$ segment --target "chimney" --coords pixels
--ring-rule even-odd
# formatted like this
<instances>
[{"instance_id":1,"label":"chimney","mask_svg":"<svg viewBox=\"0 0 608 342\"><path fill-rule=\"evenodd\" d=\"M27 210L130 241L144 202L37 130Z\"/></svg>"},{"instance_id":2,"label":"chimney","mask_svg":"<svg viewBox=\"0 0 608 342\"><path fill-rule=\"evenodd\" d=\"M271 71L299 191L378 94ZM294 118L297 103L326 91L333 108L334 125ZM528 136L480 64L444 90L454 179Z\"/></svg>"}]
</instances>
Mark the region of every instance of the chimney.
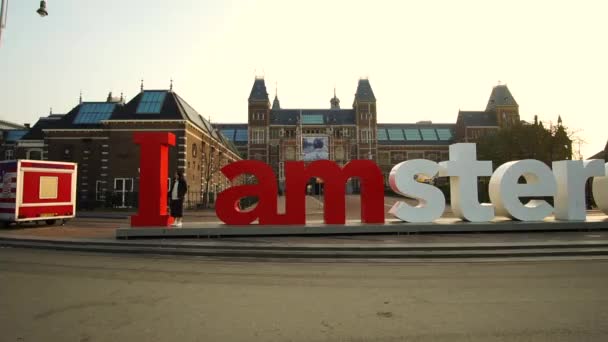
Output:
<instances>
[{"instance_id":1,"label":"chimney","mask_svg":"<svg viewBox=\"0 0 608 342\"><path fill-rule=\"evenodd\" d=\"M24 126L26 129L30 129L30 123L25 123Z\"/></svg>"}]
</instances>

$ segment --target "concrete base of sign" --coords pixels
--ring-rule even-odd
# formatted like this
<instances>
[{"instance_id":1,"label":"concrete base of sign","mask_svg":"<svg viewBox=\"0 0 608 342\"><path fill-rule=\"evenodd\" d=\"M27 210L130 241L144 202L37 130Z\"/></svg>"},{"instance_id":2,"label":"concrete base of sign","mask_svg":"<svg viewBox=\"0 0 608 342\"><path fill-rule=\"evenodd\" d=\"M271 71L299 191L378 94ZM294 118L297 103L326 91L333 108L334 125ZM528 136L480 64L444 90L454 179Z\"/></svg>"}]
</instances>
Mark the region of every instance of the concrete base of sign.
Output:
<instances>
[{"instance_id":1,"label":"concrete base of sign","mask_svg":"<svg viewBox=\"0 0 608 342\"><path fill-rule=\"evenodd\" d=\"M432 223L406 223L395 220L387 221L385 225L371 224L362 224L358 222L347 223L346 225L326 225L321 222L310 222L305 225L283 226L262 226L258 225L240 226L230 226L219 223L186 223L183 228L147 228L143 227L133 228L120 228L116 230L116 238L122 239L135 238L184 238L188 237L203 238L235 236L269 236L362 234L456 233L463 232L497 232L544 231L608 230L608 216L602 215L592 215L587 217L587 221L560 221L550 218L540 222L526 222L514 221L503 218L498 218L491 222L483 223L464 222L454 218L443 218Z\"/></svg>"}]
</instances>

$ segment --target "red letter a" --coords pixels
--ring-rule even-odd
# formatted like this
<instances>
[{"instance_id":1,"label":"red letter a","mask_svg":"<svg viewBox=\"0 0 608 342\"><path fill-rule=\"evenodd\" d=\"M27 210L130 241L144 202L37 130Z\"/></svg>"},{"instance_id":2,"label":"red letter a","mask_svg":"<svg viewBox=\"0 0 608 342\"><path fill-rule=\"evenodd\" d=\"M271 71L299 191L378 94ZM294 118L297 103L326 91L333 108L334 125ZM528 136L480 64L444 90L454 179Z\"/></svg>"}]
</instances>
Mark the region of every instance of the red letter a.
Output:
<instances>
[{"instance_id":1,"label":"red letter a","mask_svg":"<svg viewBox=\"0 0 608 342\"><path fill-rule=\"evenodd\" d=\"M235 185L221 192L218 196L216 204L216 214L219 219L229 225L247 225L259 218L259 224L266 224L276 215L277 205L277 186L275 177L271 167L262 162L253 160L242 160L230 164L222 168L221 171L230 181L241 175L254 175L257 179L257 183L252 185ZM255 208L249 211L241 211L239 207L239 199L250 196L258 197L258 202Z\"/></svg>"}]
</instances>

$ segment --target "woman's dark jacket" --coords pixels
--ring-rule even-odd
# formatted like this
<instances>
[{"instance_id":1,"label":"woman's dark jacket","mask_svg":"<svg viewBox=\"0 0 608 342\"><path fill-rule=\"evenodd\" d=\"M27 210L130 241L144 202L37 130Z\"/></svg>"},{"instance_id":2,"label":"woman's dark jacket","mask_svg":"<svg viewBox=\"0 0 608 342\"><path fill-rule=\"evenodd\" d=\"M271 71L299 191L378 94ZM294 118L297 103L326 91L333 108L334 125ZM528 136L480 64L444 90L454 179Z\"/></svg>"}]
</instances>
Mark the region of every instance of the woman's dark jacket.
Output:
<instances>
[{"instance_id":1,"label":"woman's dark jacket","mask_svg":"<svg viewBox=\"0 0 608 342\"><path fill-rule=\"evenodd\" d=\"M178 183L178 198L183 200L187 192L187 184L185 180L186 179L179 179L177 183L174 179L172 182L171 188L168 194L169 200L173 199L172 198L172 194L175 184Z\"/></svg>"}]
</instances>

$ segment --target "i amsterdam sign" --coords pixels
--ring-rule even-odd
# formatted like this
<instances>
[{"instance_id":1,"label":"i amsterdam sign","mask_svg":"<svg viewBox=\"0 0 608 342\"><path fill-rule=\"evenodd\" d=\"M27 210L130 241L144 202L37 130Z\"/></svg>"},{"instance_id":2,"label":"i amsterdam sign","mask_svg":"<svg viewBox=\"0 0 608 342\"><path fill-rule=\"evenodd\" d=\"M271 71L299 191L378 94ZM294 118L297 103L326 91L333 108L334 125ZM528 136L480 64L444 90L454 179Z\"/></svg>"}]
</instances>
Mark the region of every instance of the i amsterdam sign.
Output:
<instances>
[{"instance_id":1,"label":"i amsterdam sign","mask_svg":"<svg viewBox=\"0 0 608 342\"><path fill-rule=\"evenodd\" d=\"M522 160L505 163L492 172L492 162L476 160L476 145L471 143L459 143L449 146L449 161L439 163L423 159L408 160L395 165L390 172L389 181L392 191L418 200L416 207L399 200L388 212L404 222L432 222L443 215L446 203L443 193L433 185L420 183L413 179L415 175L450 177L451 208L455 216L469 222L490 222L498 215L521 221L540 221L553 214L558 221L582 221L586 220L585 185L587 180L593 177L593 197L600 210L608 214L608 165L602 160L575 161L567 160L552 162L552 169L538 160ZM300 161L285 162L285 213L278 213L277 206L278 187L276 177L269 165L256 160L244 160L229 164L220 170L231 181L243 175L253 175L258 180L256 184L234 185L219 194L216 203L216 216L227 225L249 225L258 219L259 225L302 225L306 223L305 197L308 180L315 176L324 181L324 223L329 224L345 224L345 190L347 179L355 177L361 181L361 223L384 224L384 186L382 172L374 162L369 160L354 160L341 167L329 160L320 160L306 164ZM141 151L139 213L131 219L131 227L167 226L172 220L167 214L168 147L175 145L175 136L170 133L136 133L134 139ZM489 191L491 203L478 203L477 177L490 176ZM252 210L240 210L239 200L248 196L258 197L258 204ZM554 207L543 200L532 200L522 204L521 197L554 197ZM518 182L522 176L526 183Z\"/></svg>"}]
</instances>

